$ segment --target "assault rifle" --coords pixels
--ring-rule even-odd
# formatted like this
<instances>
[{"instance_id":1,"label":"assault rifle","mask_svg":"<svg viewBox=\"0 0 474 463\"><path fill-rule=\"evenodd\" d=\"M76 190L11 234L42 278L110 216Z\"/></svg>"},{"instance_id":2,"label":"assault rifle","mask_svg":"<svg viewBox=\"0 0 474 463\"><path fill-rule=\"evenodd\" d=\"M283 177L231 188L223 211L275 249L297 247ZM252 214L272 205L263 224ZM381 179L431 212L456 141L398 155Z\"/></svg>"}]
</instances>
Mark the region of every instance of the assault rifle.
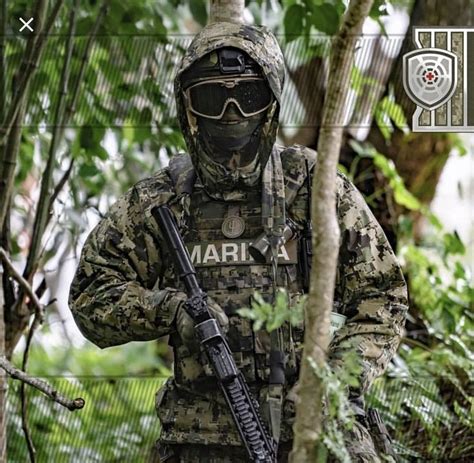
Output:
<instances>
[{"instance_id":1,"label":"assault rifle","mask_svg":"<svg viewBox=\"0 0 474 463\"><path fill-rule=\"evenodd\" d=\"M196 334L200 343L207 355L209 362L231 412L238 431L248 453L251 462L276 463L276 446L263 423L259 413L259 406L252 396L244 377L237 367L227 343L216 320L209 313L206 293L200 288L191 259L180 234L173 215L168 206L163 205L153 208L152 214L159 226L180 277L185 286L188 298L184 305L185 309L194 321Z\"/></svg>"}]
</instances>

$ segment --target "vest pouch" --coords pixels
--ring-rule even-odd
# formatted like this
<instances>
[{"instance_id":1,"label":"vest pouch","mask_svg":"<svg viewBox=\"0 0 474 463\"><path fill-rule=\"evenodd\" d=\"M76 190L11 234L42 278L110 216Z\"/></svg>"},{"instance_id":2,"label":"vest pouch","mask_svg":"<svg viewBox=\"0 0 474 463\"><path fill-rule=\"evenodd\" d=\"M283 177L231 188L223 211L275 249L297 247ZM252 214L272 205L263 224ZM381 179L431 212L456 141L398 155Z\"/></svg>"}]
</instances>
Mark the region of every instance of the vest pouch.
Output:
<instances>
[{"instance_id":1,"label":"vest pouch","mask_svg":"<svg viewBox=\"0 0 474 463\"><path fill-rule=\"evenodd\" d=\"M165 391L157 403L157 411L161 424L160 444L172 444L227 445L237 446L242 444L230 411L219 388L214 383L214 387L208 387L206 391L197 392L193 389L185 389L171 379L167 382Z\"/></svg>"},{"instance_id":2,"label":"vest pouch","mask_svg":"<svg viewBox=\"0 0 474 463\"><path fill-rule=\"evenodd\" d=\"M255 382L257 378L256 373L254 354L254 334L250 320L243 318L236 314L234 314L229 316L229 329L226 336L227 341L237 366L248 382Z\"/></svg>"}]
</instances>

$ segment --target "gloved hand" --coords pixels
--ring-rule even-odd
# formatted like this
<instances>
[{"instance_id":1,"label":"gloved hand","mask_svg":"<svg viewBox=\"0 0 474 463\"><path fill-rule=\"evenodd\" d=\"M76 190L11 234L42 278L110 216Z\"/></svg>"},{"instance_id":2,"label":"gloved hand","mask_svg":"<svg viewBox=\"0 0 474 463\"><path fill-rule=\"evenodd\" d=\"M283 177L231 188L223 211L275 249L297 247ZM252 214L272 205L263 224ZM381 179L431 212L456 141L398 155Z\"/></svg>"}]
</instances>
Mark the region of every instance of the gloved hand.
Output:
<instances>
[{"instance_id":1,"label":"gloved hand","mask_svg":"<svg viewBox=\"0 0 474 463\"><path fill-rule=\"evenodd\" d=\"M187 299L187 295L182 292L178 292L173 295L173 297L181 299L182 301L178 308L175 321L177 330L183 342L191 352L195 352L199 350L199 344L195 333L193 320L186 311L184 307L184 303ZM223 334L227 333L229 325L229 320L223 309L209 296L207 300L210 314L216 319L222 330Z\"/></svg>"}]
</instances>

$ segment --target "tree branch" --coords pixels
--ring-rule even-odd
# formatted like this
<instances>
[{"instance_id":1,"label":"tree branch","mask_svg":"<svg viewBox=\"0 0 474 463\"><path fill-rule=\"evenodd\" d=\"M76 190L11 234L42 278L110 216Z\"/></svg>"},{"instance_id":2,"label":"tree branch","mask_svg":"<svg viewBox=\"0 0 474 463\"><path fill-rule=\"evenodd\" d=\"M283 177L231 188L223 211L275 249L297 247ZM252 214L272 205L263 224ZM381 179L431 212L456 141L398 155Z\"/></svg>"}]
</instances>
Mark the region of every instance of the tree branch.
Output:
<instances>
[{"instance_id":1,"label":"tree branch","mask_svg":"<svg viewBox=\"0 0 474 463\"><path fill-rule=\"evenodd\" d=\"M13 366L3 355L0 359L0 368L1 368L14 379L19 380L37 389L49 397L53 400L71 411L84 408L85 403L83 398L69 399L62 395L48 383L38 378L31 377L24 372Z\"/></svg>"},{"instance_id":2,"label":"tree branch","mask_svg":"<svg viewBox=\"0 0 474 463\"><path fill-rule=\"evenodd\" d=\"M31 262L36 260L37 255L44 229L47 223L50 212L54 193L58 194L58 189L55 189L53 195L50 195L50 185L52 180L54 161L61 136L64 119L65 103L68 91L70 68L76 24L76 12L79 7L79 0L75 0L74 6L71 10L69 20L69 32L67 41L64 62L60 82L60 90L54 118L54 126L52 138L49 150L47 164L42 179L41 187L34 227L32 241L25 270L27 277L33 273L33 267ZM22 419L22 427L26 440L31 463L36 463L36 450L29 431L28 420L28 403L27 392L23 381L20 388ZM22 370L26 373L31 343L36 329L43 323L44 311L37 305L34 318L28 334L23 357ZM73 159L69 168L66 172L67 176L63 176L64 181L59 183L59 189L64 185L73 165ZM18 297L21 305L23 294L21 290ZM31 270L28 265L32 266Z\"/></svg>"},{"instance_id":3,"label":"tree branch","mask_svg":"<svg viewBox=\"0 0 474 463\"><path fill-rule=\"evenodd\" d=\"M7 25L7 0L0 0L0 102L3 102L0 106L0 126L5 118L7 75L7 66L5 44L5 40ZM2 371L0 374L0 463L6 463L6 442L7 438L6 407L6 395L7 385L5 373ZM5 337L6 333L5 326L5 308L10 290L8 283L5 286L6 278L0 273L0 355L5 355ZM2 167L5 154L5 143L0 141L0 173L3 179ZM4 245L3 235L7 229L7 223L2 226L3 221L0 221L0 244Z\"/></svg>"},{"instance_id":4,"label":"tree branch","mask_svg":"<svg viewBox=\"0 0 474 463\"><path fill-rule=\"evenodd\" d=\"M5 39L7 27L7 0L1 0L0 5L0 101L3 103L0 106L0 123L4 121L7 98L6 88L7 86L7 68ZM0 153L0 159L2 159L2 153Z\"/></svg>"},{"instance_id":5,"label":"tree branch","mask_svg":"<svg viewBox=\"0 0 474 463\"><path fill-rule=\"evenodd\" d=\"M44 48L47 42L48 37L61 8L65 0L57 0L45 24L44 28L40 28L36 29L34 34L32 34L33 46L30 50L22 64L21 74L22 78L15 93L9 110L5 119L5 123L0 128L0 142L7 136L13 124L18 112L19 102L23 100L27 92L29 84L33 76L35 71L38 67L38 63ZM39 0L38 4L47 4L47 0ZM35 17L42 17L42 14L35 15Z\"/></svg>"},{"instance_id":6,"label":"tree branch","mask_svg":"<svg viewBox=\"0 0 474 463\"><path fill-rule=\"evenodd\" d=\"M69 178L73 168L74 164L74 158L71 158L69 165L59 181L55 187L49 201L48 210L49 211L48 216L50 216L50 212L52 209L54 202L57 198L59 194L67 182Z\"/></svg>"},{"instance_id":7,"label":"tree branch","mask_svg":"<svg viewBox=\"0 0 474 463\"><path fill-rule=\"evenodd\" d=\"M102 4L90 34L82 57L79 71L73 89L73 93L65 112L65 123L66 125L74 113L76 109L77 100L86 68L89 62L89 57L91 49L101 23L107 12L109 5L109 0L104 0Z\"/></svg>"},{"instance_id":8,"label":"tree branch","mask_svg":"<svg viewBox=\"0 0 474 463\"><path fill-rule=\"evenodd\" d=\"M239 23L243 23L243 14L245 6L245 0L210 0L210 11L209 24L223 21L228 22Z\"/></svg>"},{"instance_id":9,"label":"tree branch","mask_svg":"<svg viewBox=\"0 0 474 463\"><path fill-rule=\"evenodd\" d=\"M9 272L19 284L23 290L29 297L31 301L37 309L43 310L43 304L39 300L36 294L27 280L19 273L10 260L7 253L4 249L0 247L0 259L3 263L5 268L7 268Z\"/></svg>"},{"instance_id":10,"label":"tree branch","mask_svg":"<svg viewBox=\"0 0 474 463\"><path fill-rule=\"evenodd\" d=\"M290 459L291 463L302 463L314 460L315 451L320 443L322 428L322 415L323 385L319 376L314 373L312 365L324 366L329 342L330 315L332 310L336 275L340 233L336 213L336 196L337 166L344 127L344 119L347 99L350 89L350 78L356 42L362 30L363 23L370 11L373 0L354 0L350 2L338 33L333 39L331 50L328 87L324 105L321 131L318 142L318 153L313 182L311 215L313 222L313 233L312 242L313 254L310 290L305 313L305 336L299 381L299 389L296 404L296 418L294 426L294 441Z\"/></svg>"},{"instance_id":11,"label":"tree branch","mask_svg":"<svg viewBox=\"0 0 474 463\"><path fill-rule=\"evenodd\" d=\"M18 154L19 139L21 135L21 128L26 108L26 97L31 79L34 73L48 34L56 18L63 0L59 1L48 20L46 26L43 31L43 23L47 8L48 0L37 0L33 14L38 26L30 36L27 43L23 59L17 74L18 80L15 84L13 98L8 112L0 121L0 145L5 147L2 154L0 150L0 197L4 200L0 201L0 230L2 229L8 210L8 206L13 187L14 175ZM11 128L15 126L15 133L10 134Z\"/></svg>"},{"instance_id":12,"label":"tree branch","mask_svg":"<svg viewBox=\"0 0 474 463\"><path fill-rule=\"evenodd\" d=\"M53 136L50 147L47 164L42 179L41 189L37 209L30 249L28 256L24 274L27 279L34 273L38 258L43 234L47 224L49 217L51 198L50 188L57 146L63 135L65 125L75 110L75 105L79 94L79 90L82 81L92 45L101 22L106 13L108 6L108 1L104 0L87 42L78 76L74 86L74 92L71 98L70 104L66 107L66 102L65 98L68 93L68 89L70 70L70 60L72 52L73 44L72 40L75 28L75 20L71 13L69 34L65 59L61 77L61 89L60 96L56 110L55 117ZM72 12L78 9L73 8Z\"/></svg>"},{"instance_id":13,"label":"tree branch","mask_svg":"<svg viewBox=\"0 0 474 463\"><path fill-rule=\"evenodd\" d=\"M24 433L31 463L36 463L36 450L29 431L28 418L28 405L27 394L25 386L25 382L22 382L20 388L21 411L22 419L22 429ZM44 317L44 312L43 307L36 306L34 319L27 336L26 344L23 356L22 371L26 373L32 339L37 328L43 323Z\"/></svg>"},{"instance_id":14,"label":"tree branch","mask_svg":"<svg viewBox=\"0 0 474 463\"><path fill-rule=\"evenodd\" d=\"M41 244L41 240L48 221L51 185L57 149L62 131L67 94L68 94L71 58L73 49L73 40L76 26L75 15L78 6L76 1L74 6L71 10L69 21L69 30L65 53L64 61L61 74L59 96L54 117L54 127L46 165L41 181L41 186L33 230L30 248L28 255L24 275L28 280L33 273L36 265ZM21 304L21 294L19 298Z\"/></svg>"}]
</instances>

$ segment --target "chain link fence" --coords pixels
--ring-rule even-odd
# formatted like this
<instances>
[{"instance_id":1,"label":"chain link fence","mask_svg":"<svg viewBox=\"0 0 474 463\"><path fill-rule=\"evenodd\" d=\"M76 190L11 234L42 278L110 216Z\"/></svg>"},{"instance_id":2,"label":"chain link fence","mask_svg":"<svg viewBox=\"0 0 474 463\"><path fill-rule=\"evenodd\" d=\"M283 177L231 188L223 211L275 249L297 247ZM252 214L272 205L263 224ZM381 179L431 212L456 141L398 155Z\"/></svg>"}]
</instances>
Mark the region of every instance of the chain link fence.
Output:
<instances>
[{"instance_id":1,"label":"chain link fence","mask_svg":"<svg viewBox=\"0 0 474 463\"><path fill-rule=\"evenodd\" d=\"M159 434L159 423L155 412L154 395L167 378L161 377L56 377L47 379L60 392L70 398L83 397L87 403L83 410L70 412L31 388L27 388L30 433L36 448L38 462L82 463L103 462L146 462L151 449ZM457 408L461 404L462 396L447 377L444 386L427 378L411 378L386 378L375 384L367 398L367 405L376 407L381 413L392 436L400 461L445 461L474 462L474 437L468 421L464 421ZM12 463L22 463L29 460L21 422L20 384L16 381L10 381L8 396L8 461Z\"/></svg>"}]
</instances>

